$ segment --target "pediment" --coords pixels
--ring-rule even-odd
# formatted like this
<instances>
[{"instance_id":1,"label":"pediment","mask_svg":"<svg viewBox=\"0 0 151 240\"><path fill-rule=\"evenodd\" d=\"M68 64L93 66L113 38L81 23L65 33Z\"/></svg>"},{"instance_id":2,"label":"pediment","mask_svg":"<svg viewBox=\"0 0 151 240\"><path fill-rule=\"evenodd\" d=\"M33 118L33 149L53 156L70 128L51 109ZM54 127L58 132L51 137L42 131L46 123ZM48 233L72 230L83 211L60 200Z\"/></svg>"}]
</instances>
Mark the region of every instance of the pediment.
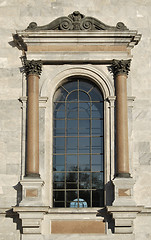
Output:
<instances>
[{"instance_id":1,"label":"pediment","mask_svg":"<svg viewBox=\"0 0 151 240\"><path fill-rule=\"evenodd\" d=\"M82 14L78 11L74 11L73 13L67 16L60 17L56 19L48 24L43 26L38 26L36 22L31 22L25 31L32 31L51 30L58 30L71 31L75 30L88 31L92 30L93 31L105 30L120 31L128 30L128 28L123 24L125 23L119 22L115 25L117 26L110 26L105 24L99 20L93 17L89 17Z\"/></svg>"}]
</instances>

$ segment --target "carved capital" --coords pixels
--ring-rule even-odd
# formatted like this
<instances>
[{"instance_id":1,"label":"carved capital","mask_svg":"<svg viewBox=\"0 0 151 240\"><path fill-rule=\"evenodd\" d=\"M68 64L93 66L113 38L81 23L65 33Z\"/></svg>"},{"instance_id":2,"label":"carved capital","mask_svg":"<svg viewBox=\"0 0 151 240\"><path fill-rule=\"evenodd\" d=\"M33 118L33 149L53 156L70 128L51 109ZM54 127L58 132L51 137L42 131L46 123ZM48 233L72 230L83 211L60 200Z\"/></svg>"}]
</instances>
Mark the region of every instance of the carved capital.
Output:
<instances>
[{"instance_id":1,"label":"carved capital","mask_svg":"<svg viewBox=\"0 0 151 240\"><path fill-rule=\"evenodd\" d=\"M41 74L42 70L42 61L40 60L37 61L33 60L30 61L25 59L24 62L24 71L28 77L29 74L34 74L39 76Z\"/></svg>"},{"instance_id":2,"label":"carved capital","mask_svg":"<svg viewBox=\"0 0 151 240\"><path fill-rule=\"evenodd\" d=\"M113 74L114 74L114 78L115 77L120 74L123 74L128 75L128 73L130 70L130 65L131 61L130 59L128 60L117 60L113 59L112 64L110 69Z\"/></svg>"}]
</instances>

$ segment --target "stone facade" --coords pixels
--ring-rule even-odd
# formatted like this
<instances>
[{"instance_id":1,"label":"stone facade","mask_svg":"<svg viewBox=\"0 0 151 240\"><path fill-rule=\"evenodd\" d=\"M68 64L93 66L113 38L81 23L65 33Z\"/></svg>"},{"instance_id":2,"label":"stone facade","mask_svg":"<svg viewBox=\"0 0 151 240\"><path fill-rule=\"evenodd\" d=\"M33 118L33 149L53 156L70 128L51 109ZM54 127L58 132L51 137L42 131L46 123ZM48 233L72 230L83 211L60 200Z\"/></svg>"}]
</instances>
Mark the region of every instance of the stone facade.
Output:
<instances>
[{"instance_id":1,"label":"stone facade","mask_svg":"<svg viewBox=\"0 0 151 240\"><path fill-rule=\"evenodd\" d=\"M0 0L0 40L1 44L0 55L0 111L1 115L0 122L0 193L0 239L44 240L59 239L96 239L109 240L127 239L146 240L151 238L151 188L150 184L151 176L151 105L150 95L151 91L150 83L151 57L150 43L151 1L147 0L120 1L114 0L67 0L45 0L41 1L17 0ZM50 114L52 110L51 100L56 88L64 78L75 73L89 76L99 82L97 77L106 81L106 87L100 80L100 84L106 94L106 117L111 120L111 126L107 120L106 127L107 131L106 144L106 183L114 179L115 189L115 201L112 205L112 188L111 184L106 184L107 197L105 213L100 212L95 208L85 210L76 209L71 211L67 210L56 210L52 208L51 190L52 186L51 160L52 148L51 136L52 130L52 118ZM115 53L111 48L107 50L100 48L98 52L92 48L83 52L74 47L68 53L68 46L61 54L57 48L55 54L52 46L47 50L53 52L49 56L44 52L42 40L40 45L41 49L39 54L39 47L31 43L27 52L27 60L47 60L47 64L43 65L39 83L39 170L41 179L24 179L25 174L26 144L26 133L27 81L22 64L24 53L21 46L17 46L12 36L16 31L26 29L30 22L37 22L38 26L46 25L61 16L69 16L75 9L87 16L91 16L110 26L116 26L117 22L124 22L128 29L137 30L142 36L139 44L130 51L131 46L125 50L118 48ZM129 142L129 156L131 180L125 180L121 182L114 177L115 152L114 125L114 102L116 97L113 76L107 69L112 64L106 61L115 57L119 59L132 59L127 81ZM96 212L100 221L105 220L105 232L94 234L57 234L51 233L51 227L59 219L80 221L89 220L96 222ZM69 60L63 63L57 63L59 56L61 60ZM84 64L79 64L78 60L83 58ZM101 58L105 64L101 65ZM94 61L86 63L90 59ZM37 197L35 202L34 197Z\"/></svg>"}]
</instances>

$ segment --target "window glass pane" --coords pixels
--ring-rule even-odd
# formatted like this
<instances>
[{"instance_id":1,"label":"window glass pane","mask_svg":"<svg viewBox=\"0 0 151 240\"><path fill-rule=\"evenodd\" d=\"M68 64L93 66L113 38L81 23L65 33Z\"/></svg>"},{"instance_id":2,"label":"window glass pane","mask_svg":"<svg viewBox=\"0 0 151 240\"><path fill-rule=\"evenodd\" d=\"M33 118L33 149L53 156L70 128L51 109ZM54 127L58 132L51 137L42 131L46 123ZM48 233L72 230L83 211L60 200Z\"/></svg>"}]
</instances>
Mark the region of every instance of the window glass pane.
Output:
<instances>
[{"instance_id":1,"label":"window glass pane","mask_svg":"<svg viewBox=\"0 0 151 240\"><path fill-rule=\"evenodd\" d=\"M88 153L87 155L81 154L83 155L79 155L79 171L90 171L91 170L90 167L90 156Z\"/></svg>"},{"instance_id":2,"label":"window glass pane","mask_svg":"<svg viewBox=\"0 0 151 240\"><path fill-rule=\"evenodd\" d=\"M78 170L77 167L77 155L67 155L66 158L66 170L69 171L77 171Z\"/></svg>"},{"instance_id":3,"label":"window glass pane","mask_svg":"<svg viewBox=\"0 0 151 240\"><path fill-rule=\"evenodd\" d=\"M55 126L56 130L58 128L65 128L65 120L58 120L58 118L55 122Z\"/></svg>"},{"instance_id":4,"label":"window glass pane","mask_svg":"<svg viewBox=\"0 0 151 240\"><path fill-rule=\"evenodd\" d=\"M79 173L79 189L90 189L91 188L90 177L90 173Z\"/></svg>"},{"instance_id":5,"label":"window glass pane","mask_svg":"<svg viewBox=\"0 0 151 240\"><path fill-rule=\"evenodd\" d=\"M104 183L103 177L103 173L92 173L92 188L95 189L103 189L103 181Z\"/></svg>"},{"instance_id":6,"label":"window glass pane","mask_svg":"<svg viewBox=\"0 0 151 240\"><path fill-rule=\"evenodd\" d=\"M78 103L76 102L69 102L71 103L67 103L66 105L66 109L67 113L66 111L66 117L72 119L72 118L77 119L78 117Z\"/></svg>"},{"instance_id":7,"label":"window glass pane","mask_svg":"<svg viewBox=\"0 0 151 240\"><path fill-rule=\"evenodd\" d=\"M85 80L87 81L81 80L79 82L79 89L83 90L87 92L93 87L93 83L90 83L92 82Z\"/></svg>"},{"instance_id":8,"label":"window glass pane","mask_svg":"<svg viewBox=\"0 0 151 240\"><path fill-rule=\"evenodd\" d=\"M64 153L65 147L65 138L63 137L54 137L54 153Z\"/></svg>"},{"instance_id":9,"label":"window glass pane","mask_svg":"<svg viewBox=\"0 0 151 240\"><path fill-rule=\"evenodd\" d=\"M84 91L79 91L79 101L90 101L90 99L87 93L83 92Z\"/></svg>"},{"instance_id":10,"label":"window glass pane","mask_svg":"<svg viewBox=\"0 0 151 240\"><path fill-rule=\"evenodd\" d=\"M91 100L94 101L103 101L103 97L101 92L95 87L89 92L90 97L91 95Z\"/></svg>"},{"instance_id":11,"label":"window glass pane","mask_svg":"<svg viewBox=\"0 0 151 240\"><path fill-rule=\"evenodd\" d=\"M103 120L97 119L92 119L92 135L99 136L103 136L104 132L103 124Z\"/></svg>"},{"instance_id":12,"label":"window glass pane","mask_svg":"<svg viewBox=\"0 0 151 240\"><path fill-rule=\"evenodd\" d=\"M91 131L90 127L90 123L91 121L87 119L88 120L79 120L79 135L81 136L90 135L90 129Z\"/></svg>"},{"instance_id":13,"label":"window glass pane","mask_svg":"<svg viewBox=\"0 0 151 240\"><path fill-rule=\"evenodd\" d=\"M92 207L97 207L105 205L104 204L104 189L98 189L100 190L96 190L92 191Z\"/></svg>"},{"instance_id":14,"label":"window glass pane","mask_svg":"<svg viewBox=\"0 0 151 240\"><path fill-rule=\"evenodd\" d=\"M77 197L77 191L68 191L66 192L67 196L66 194L67 198L67 202L75 201L73 200L76 199Z\"/></svg>"},{"instance_id":15,"label":"window glass pane","mask_svg":"<svg viewBox=\"0 0 151 240\"><path fill-rule=\"evenodd\" d=\"M64 201L65 197L64 198L64 194L65 196L64 191L54 191L53 195L54 194L53 198L54 196L54 202L57 201Z\"/></svg>"},{"instance_id":16,"label":"window glass pane","mask_svg":"<svg viewBox=\"0 0 151 240\"><path fill-rule=\"evenodd\" d=\"M92 118L103 118L104 112L103 106L103 102L98 102L100 103L93 102L92 105Z\"/></svg>"},{"instance_id":17,"label":"window glass pane","mask_svg":"<svg viewBox=\"0 0 151 240\"><path fill-rule=\"evenodd\" d=\"M67 98L67 101L78 101L78 91L74 91L70 93Z\"/></svg>"},{"instance_id":18,"label":"window glass pane","mask_svg":"<svg viewBox=\"0 0 151 240\"><path fill-rule=\"evenodd\" d=\"M53 181L56 182L64 182L65 180L65 174L63 173L59 173L55 172L53 175Z\"/></svg>"},{"instance_id":19,"label":"window glass pane","mask_svg":"<svg viewBox=\"0 0 151 240\"><path fill-rule=\"evenodd\" d=\"M103 137L92 137L92 153L103 153Z\"/></svg>"},{"instance_id":20,"label":"window glass pane","mask_svg":"<svg viewBox=\"0 0 151 240\"><path fill-rule=\"evenodd\" d=\"M53 160L53 171L64 171L65 169L65 156L63 155L54 155Z\"/></svg>"},{"instance_id":21,"label":"window glass pane","mask_svg":"<svg viewBox=\"0 0 151 240\"><path fill-rule=\"evenodd\" d=\"M64 183L65 182L54 182L53 184L53 188L56 189L64 189L65 188Z\"/></svg>"},{"instance_id":22,"label":"window glass pane","mask_svg":"<svg viewBox=\"0 0 151 240\"><path fill-rule=\"evenodd\" d=\"M71 183L73 182L68 183L67 181L66 185L66 189L77 189L78 187L77 183Z\"/></svg>"},{"instance_id":23,"label":"window glass pane","mask_svg":"<svg viewBox=\"0 0 151 240\"><path fill-rule=\"evenodd\" d=\"M78 88L78 81L77 80L73 81L75 80L71 81L67 81L69 82L63 84L63 86L68 92L72 92L70 91L74 90Z\"/></svg>"},{"instance_id":24,"label":"window glass pane","mask_svg":"<svg viewBox=\"0 0 151 240\"><path fill-rule=\"evenodd\" d=\"M90 112L90 103L86 103L82 102L84 103L79 103L79 118L90 118L91 117Z\"/></svg>"},{"instance_id":25,"label":"window glass pane","mask_svg":"<svg viewBox=\"0 0 151 240\"><path fill-rule=\"evenodd\" d=\"M103 155L92 155L92 171L103 171L103 157L104 159Z\"/></svg>"},{"instance_id":26,"label":"window glass pane","mask_svg":"<svg viewBox=\"0 0 151 240\"><path fill-rule=\"evenodd\" d=\"M65 205L65 202L54 202L54 205L53 203L54 207L59 208L63 207L64 209Z\"/></svg>"},{"instance_id":27,"label":"window glass pane","mask_svg":"<svg viewBox=\"0 0 151 240\"><path fill-rule=\"evenodd\" d=\"M86 153L90 153L91 149L90 148L90 137L79 137L79 152L80 154L82 150L82 154L83 152Z\"/></svg>"},{"instance_id":28,"label":"window glass pane","mask_svg":"<svg viewBox=\"0 0 151 240\"><path fill-rule=\"evenodd\" d=\"M78 174L74 172L67 172L66 175L66 182L71 183L77 183L78 181Z\"/></svg>"},{"instance_id":29,"label":"window glass pane","mask_svg":"<svg viewBox=\"0 0 151 240\"><path fill-rule=\"evenodd\" d=\"M81 206L80 202L82 202L80 200L84 200L87 204L87 207L90 207L90 191L79 191L79 202L79 207L85 207L83 206L84 204Z\"/></svg>"},{"instance_id":30,"label":"window glass pane","mask_svg":"<svg viewBox=\"0 0 151 240\"><path fill-rule=\"evenodd\" d=\"M66 140L66 149L67 153L77 153L78 149L78 141L77 137L67 137Z\"/></svg>"},{"instance_id":31,"label":"window glass pane","mask_svg":"<svg viewBox=\"0 0 151 240\"><path fill-rule=\"evenodd\" d=\"M54 114L54 118L58 119L62 119L65 118L65 111L55 111Z\"/></svg>"},{"instance_id":32,"label":"window glass pane","mask_svg":"<svg viewBox=\"0 0 151 240\"><path fill-rule=\"evenodd\" d=\"M104 166L104 158L103 154L104 148L104 108L103 95L94 83L79 77L72 77L57 90L54 96L54 127L53 156L53 189L55 190L53 194L54 203L53 207L69 207L73 208L90 207L98 207L103 206L104 202L104 172L103 174Z\"/></svg>"},{"instance_id":33,"label":"window glass pane","mask_svg":"<svg viewBox=\"0 0 151 240\"><path fill-rule=\"evenodd\" d=\"M68 93L69 92L65 91L61 86L56 92L54 96L54 102L59 101L64 101Z\"/></svg>"}]
</instances>

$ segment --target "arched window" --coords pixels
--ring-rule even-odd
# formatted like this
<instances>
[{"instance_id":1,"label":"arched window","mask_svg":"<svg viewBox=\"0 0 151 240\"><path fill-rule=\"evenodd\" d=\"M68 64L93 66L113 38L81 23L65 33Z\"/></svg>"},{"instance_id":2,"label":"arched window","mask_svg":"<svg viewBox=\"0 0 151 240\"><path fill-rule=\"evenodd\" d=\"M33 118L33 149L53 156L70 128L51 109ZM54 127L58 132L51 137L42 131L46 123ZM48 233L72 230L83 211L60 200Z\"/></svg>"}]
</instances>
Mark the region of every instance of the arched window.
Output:
<instances>
[{"instance_id":1,"label":"arched window","mask_svg":"<svg viewBox=\"0 0 151 240\"><path fill-rule=\"evenodd\" d=\"M103 206L104 202L104 101L102 93L96 85L88 79L77 77L68 78L67 81L60 86L55 93L53 102L54 106L53 145L53 207L98 207Z\"/></svg>"}]
</instances>

